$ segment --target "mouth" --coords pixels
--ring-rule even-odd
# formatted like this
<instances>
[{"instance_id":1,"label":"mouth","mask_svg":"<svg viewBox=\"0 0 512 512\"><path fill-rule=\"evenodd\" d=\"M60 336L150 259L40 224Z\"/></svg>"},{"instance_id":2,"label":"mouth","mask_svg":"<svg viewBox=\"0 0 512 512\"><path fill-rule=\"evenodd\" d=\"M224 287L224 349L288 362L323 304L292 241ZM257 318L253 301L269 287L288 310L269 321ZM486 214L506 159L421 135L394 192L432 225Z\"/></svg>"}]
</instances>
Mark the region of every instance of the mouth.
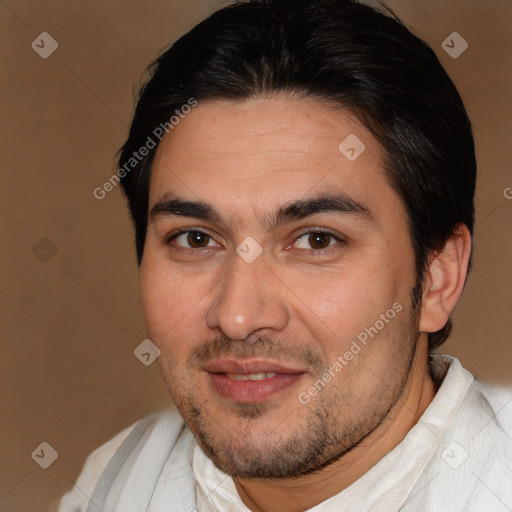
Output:
<instances>
[{"instance_id":1,"label":"mouth","mask_svg":"<svg viewBox=\"0 0 512 512\"><path fill-rule=\"evenodd\" d=\"M213 361L204 366L214 391L229 400L241 403L255 403L264 401L288 388L303 378L306 373L303 369L286 367L278 363L266 360L240 360L227 359Z\"/></svg>"},{"instance_id":2,"label":"mouth","mask_svg":"<svg viewBox=\"0 0 512 512\"><path fill-rule=\"evenodd\" d=\"M249 380L256 381L268 379L275 377L278 374L274 372L270 372L266 373L261 373L241 374L225 373L224 375L233 380Z\"/></svg>"}]
</instances>

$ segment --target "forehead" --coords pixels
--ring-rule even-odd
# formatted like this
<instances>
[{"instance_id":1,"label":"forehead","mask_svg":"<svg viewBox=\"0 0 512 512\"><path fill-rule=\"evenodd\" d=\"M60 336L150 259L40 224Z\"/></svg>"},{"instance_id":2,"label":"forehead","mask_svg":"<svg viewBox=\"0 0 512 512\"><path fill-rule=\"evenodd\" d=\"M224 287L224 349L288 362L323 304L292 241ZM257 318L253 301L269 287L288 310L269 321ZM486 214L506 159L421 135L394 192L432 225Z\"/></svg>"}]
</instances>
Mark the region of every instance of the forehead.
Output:
<instances>
[{"instance_id":1,"label":"forehead","mask_svg":"<svg viewBox=\"0 0 512 512\"><path fill-rule=\"evenodd\" d=\"M159 146L153 163L150 191L150 207L165 197L176 196L218 204L220 208L227 210L237 207L246 213L285 203L305 196L339 191L360 203L372 205L376 212L392 202L401 209L400 201L385 179L382 163L384 151L376 139L349 113L317 101L279 97L239 101L208 101L200 103L165 136Z\"/></svg>"}]
</instances>

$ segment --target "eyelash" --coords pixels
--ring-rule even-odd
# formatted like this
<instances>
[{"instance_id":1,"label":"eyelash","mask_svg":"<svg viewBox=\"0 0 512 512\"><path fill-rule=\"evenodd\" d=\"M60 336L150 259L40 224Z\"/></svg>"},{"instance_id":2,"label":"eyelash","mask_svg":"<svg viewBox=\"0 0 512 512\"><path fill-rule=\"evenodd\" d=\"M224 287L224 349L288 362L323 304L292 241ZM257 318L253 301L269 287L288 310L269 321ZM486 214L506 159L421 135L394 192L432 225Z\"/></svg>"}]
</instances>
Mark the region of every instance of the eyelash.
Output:
<instances>
[{"instance_id":1,"label":"eyelash","mask_svg":"<svg viewBox=\"0 0 512 512\"><path fill-rule=\"evenodd\" d=\"M208 233L200 229L192 229L189 228L185 229L181 229L164 239L164 245L169 246L174 251L189 255L193 255L204 249L208 250L211 249L207 247L201 248L192 248L176 247L170 246L170 243L179 236L183 234L194 233L200 233L208 237L213 240L214 238ZM292 245L298 242L303 236L320 233L325 234L333 238L338 243L343 245L346 242L342 238L327 230L320 228L315 228L307 231L303 232L296 236ZM307 252L308 254L321 255L329 251L336 244L334 244L322 249L298 249Z\"/></svg>"}]
</instances>

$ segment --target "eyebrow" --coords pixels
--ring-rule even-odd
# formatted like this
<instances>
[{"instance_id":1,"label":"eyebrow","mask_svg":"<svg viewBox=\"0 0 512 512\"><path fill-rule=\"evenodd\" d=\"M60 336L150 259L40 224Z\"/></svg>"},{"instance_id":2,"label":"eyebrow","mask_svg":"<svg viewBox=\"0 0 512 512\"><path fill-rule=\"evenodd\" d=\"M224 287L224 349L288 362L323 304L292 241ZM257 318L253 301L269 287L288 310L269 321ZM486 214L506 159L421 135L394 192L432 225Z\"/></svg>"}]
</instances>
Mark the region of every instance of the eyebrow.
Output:
<instances>
[{"instance_id":1,"label":"eyebrow","mask_svg":"<svg viewBox=\"0 0 512 512\"><path fill-rule=\"evenodd\" d=\"M282 224L303 219L318 213L334 213L349 214L366 221L374 221L373 215L367 207L343 193L327 194L292 201L281 206L274 212L266 215L261 222L269 232ZM210 221L223 226L229 230L228 224L214 208L207 203L199 201L191 201L178 198L169 199L164 198L153 206L150 212L150 220L152 221L161 216L172 216L191 217Z\"/></svg>"}]
</instances>

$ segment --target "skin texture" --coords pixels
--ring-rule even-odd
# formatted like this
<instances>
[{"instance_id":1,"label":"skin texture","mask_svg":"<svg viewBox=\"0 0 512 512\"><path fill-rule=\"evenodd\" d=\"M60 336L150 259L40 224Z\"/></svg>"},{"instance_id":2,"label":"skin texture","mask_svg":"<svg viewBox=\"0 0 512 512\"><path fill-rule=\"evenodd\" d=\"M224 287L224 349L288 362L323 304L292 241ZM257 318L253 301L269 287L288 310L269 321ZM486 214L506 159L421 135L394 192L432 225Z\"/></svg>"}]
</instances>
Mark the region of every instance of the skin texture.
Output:
<instances>
[{"instance_id":1,"label":"skin texture","mask_svg":"<svg viewBox=\"0 0 512 512\"><path fill-rule=\"evenodd\" d=\"M150 190L150 211L159 201L177 198L207 203L218 212L224 222L159 213L150 216L140 275L142 301L150 338L160 349L159 366L169 392L199 444L219 469L233 476L239 495L252 511L292 512L312 507L346 488L396 446L420 417L436 393L428 368L427 334L443 326L462 291L471 243L464 226L450 239L444 252L432 259L431 269L423 283L423 305L415 310L410 302L416 275L406 213L400 199L386 182L381 162L384 153L378 142L352 115L311 100L275 96L238 102L210 101L198 104L160 143L153 165ZM247 360L255 357L273 360L304 373L293 385L260 402L239 403L218 394L203 366L220 356ZM366 208L368 213L321 212L267 229L271 213L292 201L341 192ZM306 404L299 400L351 347L358 335L376 323L395 303L402 307L357 353ZM349 134L355 134L366 146L357 160L349 161L337 148ZM255 238L263 252L249 264L235 250L248 237ZM205 232L208 236L175 236L178 229ZM334 236L309 236L319 230L326 230Z\"/></svg>"}]
</instances>

